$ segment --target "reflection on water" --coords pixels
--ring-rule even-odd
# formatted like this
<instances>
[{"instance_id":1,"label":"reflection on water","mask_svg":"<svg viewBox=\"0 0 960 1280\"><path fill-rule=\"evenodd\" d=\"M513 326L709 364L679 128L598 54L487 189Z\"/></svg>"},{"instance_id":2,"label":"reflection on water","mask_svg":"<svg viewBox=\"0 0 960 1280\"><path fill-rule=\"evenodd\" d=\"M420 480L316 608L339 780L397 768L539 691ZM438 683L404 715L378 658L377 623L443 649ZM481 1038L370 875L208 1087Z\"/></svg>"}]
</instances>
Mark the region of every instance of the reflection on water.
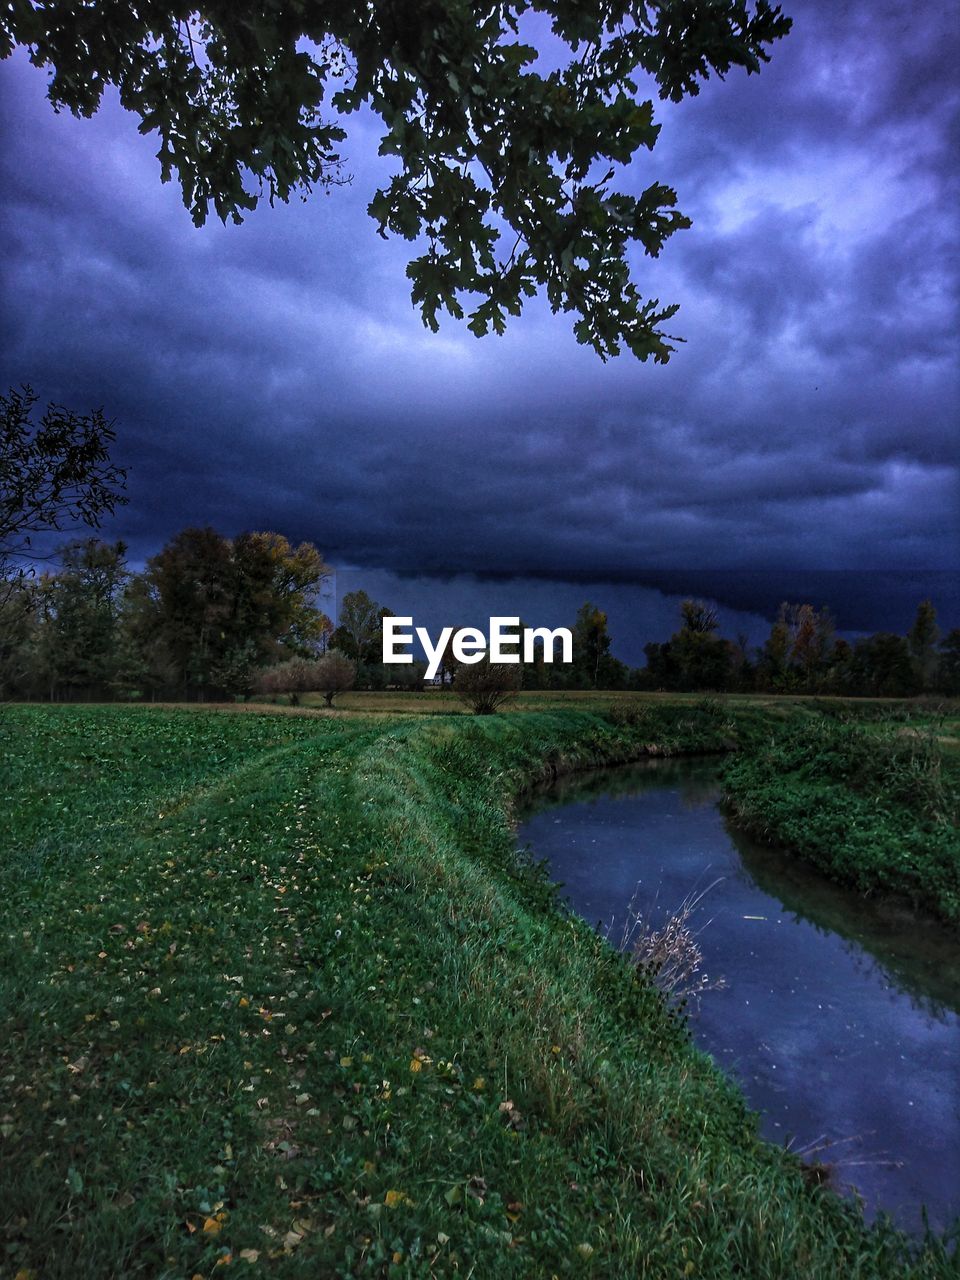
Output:
<instances>
[{"instance_id":1,"label":"reflection on water","mask_svg":"<svg viewBox=\"0 0 960 1280\"><path fill-rule=\"evenodd\" d=\"M519 840L544 859L576 911L619 940L635 891L640 908L655 902L664 911L677 907L687 894L720 878L699 908L700 940L709 976L726 978L726 990L708 993L690 1021L696 1042L738 1078L768 1137L800 1149L830 1143L819 1157L834 1164L839 1185L856 1188L871 1215L882 1207L907 1229L920 1229L920 1204L926 1204L932 1226L942 1230L960 1211L960 943L940 926L898 906L874 903L829 882L787 854L756 844L731 827L718 810L720 765L713 759L658 761L563 779L531 798L521 817Z\"/></svg>"}]
</instances>

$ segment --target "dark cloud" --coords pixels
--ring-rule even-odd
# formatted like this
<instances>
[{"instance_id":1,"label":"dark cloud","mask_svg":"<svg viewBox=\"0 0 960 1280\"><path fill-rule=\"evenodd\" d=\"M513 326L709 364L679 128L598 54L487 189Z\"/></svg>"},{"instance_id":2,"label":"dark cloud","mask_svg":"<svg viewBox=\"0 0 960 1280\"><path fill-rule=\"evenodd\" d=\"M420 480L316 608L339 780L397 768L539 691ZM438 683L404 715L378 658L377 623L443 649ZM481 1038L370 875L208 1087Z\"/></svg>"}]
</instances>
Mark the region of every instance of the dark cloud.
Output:
<instances>
[{"instance_id":1,"label":"dark cloud","mask_svg":"<svg viewBox=\"0 0 960 1280\"><path fill-rule=\"evenodd\" d=\"M695 226L673 238L659 262L637 257L637 275L649 293L682 303L672 327L687 340L666 369L622 359L602 365L538 299L502 339L478 342L452 321L431 336L411 309L403 273L408 245L380 240L364 208L387 163L377 157L375 121L358 116L347 153L352 185L292 206L258 210L242 227L193 228L173 186L160 186L152 146L112 101L90 122L51 113L41 75L16 56L3 65L3 307L0 382L32 381L43 396L79 407L102 404L119 423L118 458L131 467L130 502L110 529L144 557L183 524L210 522L227 532L266 526L316 541L335 561L384 572L498 572L497 582L570 579L580 588L632 581L668 595L693 589L767 617L780 598L820 593L850 629L902 624L910 601L932 584L942 609L958 609L947 573L959 566L956 165L957 27L942 6L819 1L798 6L794 31L758 78L733 74L679 107L660 104L661 142L625 179L638 188L655 178L672 182Z\"/></svg>"}]
</instances>

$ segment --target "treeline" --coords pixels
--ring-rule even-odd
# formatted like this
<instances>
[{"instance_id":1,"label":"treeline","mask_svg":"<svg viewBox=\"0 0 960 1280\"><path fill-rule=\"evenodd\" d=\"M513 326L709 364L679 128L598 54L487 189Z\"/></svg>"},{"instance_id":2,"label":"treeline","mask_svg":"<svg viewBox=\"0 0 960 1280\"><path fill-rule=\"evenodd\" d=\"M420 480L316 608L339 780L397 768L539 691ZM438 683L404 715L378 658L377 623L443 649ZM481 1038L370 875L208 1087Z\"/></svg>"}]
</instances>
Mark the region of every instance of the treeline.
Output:
<instances>
[{"instance_id":1,"label":"treeline","mask_svg":"<svg viewBox=\"0 0 960 1280\"><path fill-rule=\"evenodd\" d=\"M8 579L0 606L0 682L5 696L55 700L85 698L202 699L249 695L255 690L262 672L291 660L324 654L333 627L314 602L317 590L330 571L317 549L307 542L295 547L276 532L249 532L229 540L208 527L180 532L139 573L130 571L124 545L91 538L71 543L61 552L59 571Z\"/></svg>"},{"instance_id":2,"label":"treeline","mask_svg":"<svg viewBox=\"0 0 960 1280\"><path fill-rule=\"evenodd\" d=\"M805 604L782 604L766 642L757 649L749 650L745 636L733 641L720 636L717 612L701 601L687 601L681 606L681 626L666 643L645 645L647 663L640 687L670 690L715 690L829 694L851 696L908 697L926 693L960 696L960 628L941 634L933 604L927 599L919 604L913 624L906 635L882 631L850 642L838 635L830 611Z\"/></svg>"},{"instance_id":3,"label":"treeline","mask_svg":"<svg viewBox=\"0 0 960 1280\"><path fill-rule=\"evenodd\" d=\"M130 569L125 545L91 537L71 542L60 551L58 569L35 574L12 573L0 580L0 697L33 700L215 700L278 695L295 704L303 693L322 692L329 702L343 689L423 689L426 663L382 664L382 620L392 612L358 589L340 599L337 625L317 606L319 591L331 572L318 549L308 542L293 547L282 534L250 531L230 540L210 528L189 528L176 535L139 573ZM587 603L575 619L573 667L545 664L541 646L521 674L527 688L625 687L630 669L610 656L606 615ZM442 660L437 684L456 686L457 664L449 647Z\"/></svg>"},{"instance_id":4,"label":"treeline","mask_svg":"<svg viewBox=\"0 0 960 1280\"><path fill-rule=\"evenodd\" d=\"M681 603L677 629L666 642L645 644L646 666L632 669L613 656L606 614L589 603L580 608L573 630L575 660L572 667L542 666L524 672L524 687L666 691L763 692L785 694L832 694L846 696L909 697L926 693L960 696L960 628L941 634L933 604L928 599L920 603L913 623L906 636L883 631L850 642L838 635L830 610L805 604L782 603L765 643L753 648L743 634L732 640L721 635L718 612L707 602L688 598Z\"/></svg>"},{"instance_id":5,"label":"treeline","mask_svg":"<svg viewBox=\"0 0 960 1280\"><path fill-rule=\"evenodd\" d=\"M337 626L317 605L320 588L332 572L310 542L294 546L274 532L248 532L230 540L210 528L189 528L178 534L138 573L130 570L125 546L91 537L66 545L56 571L0 578L0 697L55 700L93 699L202 700L283 695L294 703L303 692L322 691L330 702L343 688L423 688L424 664L381 664L383 619L392 612L359 589L341 599ZM764 645L752 649L743 635L733 641L721 635L717 611L701 600L684 600L676 630L667 642L645 645L646 666L633 669L612 655L607 614L586 602L572 621L573 664L544 663L541 649L522 669L522 688L802 693L902 697L925 693L960 695L960 629L942 636L931 601L923 601L906 636L882 632L850 642L838 636L829 611L806 604L783 604ZM449 650L442 660L438 684L456 688L457 664Z\"/></svg>"}]
</instances>

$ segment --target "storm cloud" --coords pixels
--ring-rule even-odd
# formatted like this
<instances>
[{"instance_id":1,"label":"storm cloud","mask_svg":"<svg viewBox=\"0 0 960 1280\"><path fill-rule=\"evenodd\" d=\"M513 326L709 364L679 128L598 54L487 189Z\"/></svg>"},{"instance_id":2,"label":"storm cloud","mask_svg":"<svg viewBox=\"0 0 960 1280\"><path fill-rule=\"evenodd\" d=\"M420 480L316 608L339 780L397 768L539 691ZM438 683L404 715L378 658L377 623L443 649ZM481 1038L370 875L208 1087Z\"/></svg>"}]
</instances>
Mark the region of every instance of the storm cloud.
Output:
<instances>
[{"instance_id":1,"label":"storm cloud","mask_svg":"<svg viewBox=\"0 0 960 1280\"><path fill-rule=\"evenodd\" d=\"M376 121L357 118L346 150L352 185L287 206L261 208L242 226L193 228L173 186L160 186L154 147L111 99L92 121L51 113L43 76L18 55L2 64L4 301L0 384L31 382L42 396L81 409L101 404L118 423L117 460L130 468L129 503L106 529L143 558L183 525L211 523L226 533L263 526L315 541L334 563L383 574L464 574L703 591L739 609L767 612L793 588L816 587L849 629L902 624L907 603L932 588L948 613L959 606L948 577L960 559L957 320L957 135L960 51L956 21L942 5L814 1L794 8L795 27L759 77L732 74L681 105L660 104L661 140L624 178L636 190L659 178L674 186L694 228L673 238L658 262L636 256L636 275L645 293L682 304L670 328L685 339L666 368L641 365L627 355L603 365L539 299L500 338L475 339L453 320L432 336L412 309L403 272L410 246L380 239L364 208L387 165L377 157Z\"/></svg>"}]
</instances>

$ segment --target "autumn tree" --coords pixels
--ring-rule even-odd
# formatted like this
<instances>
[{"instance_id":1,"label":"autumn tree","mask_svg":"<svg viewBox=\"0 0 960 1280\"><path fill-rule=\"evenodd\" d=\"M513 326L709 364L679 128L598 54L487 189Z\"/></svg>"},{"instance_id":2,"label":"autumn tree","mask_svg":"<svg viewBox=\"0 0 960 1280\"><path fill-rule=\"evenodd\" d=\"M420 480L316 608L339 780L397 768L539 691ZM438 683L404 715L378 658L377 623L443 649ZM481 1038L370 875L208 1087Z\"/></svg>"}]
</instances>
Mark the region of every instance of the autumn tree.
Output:
<instances>
[{"instance_id":1,"label":"autumn tree","mask_svg":"<svg viewBox=\"0 0 960 1280\"><path fill-rule=\"evenodd\" d=\"M665 642L649 642L644 645L646 681L648 687L660 690L672 690L679 687L681 676L679 660L669 641Z\"/></svg>"},{"instance_id":2,"label":"autumn tree","mask_svg":"<svg viewBox=\"0 0 960 1280\"><path fill-rule=\"evenodd\" d=\"M319 654L325 654L332 646L332 636L335 629L332 620L323 612L317 611L314 643Z\"/></svg>"},{"instance_id":3,"label":"autumn tree","mask_svg":"<svg viewBox=\"0 0 960 1280\"><path fill-rule=\"evenodd\" d=\"M211 528L183 530L147 563L144 586L136 591L130 626L161 658L160 646L174 672L174 683L202 698L214 689L242 695L251 685L255 669L293 655L312 656L318 649L325 630L325 618L315 606L315 593L329 572L318 550L307 542L295 548L281 535L269 532L245 533L230 541Z\"/></svg>"},{"instance_id":4,"label":"autumn tree","mask_svg":"<svg viewBox=\"0 0 960 1280\"><path fill-rule=\"evenodd\" d=\"M257 691L272 695L287 694L291 705L298 705L301 693L316 691L318 687L317 661L303 657L293 657L260 671L253 682Z\"/></svg>"},{"instance_id":5,"label":"autumn tree","mask_svg":"<svg viewBox=\"0 0 960 1280\"><path fill-rule=\"evenodd\" d=\"M211 668L211 680L216 687L236 698L245 698L252 693L256 685L259 655L257 641L251 636L232 645Z\"/></svg>"},{"instance_id":6,"label":"autumn tree","mask_svg":"<svg viewBox=\"0 0 960 1280\"><path fill-rule=\"evenodd\" d=\"M467 319L474 334L500 331L528 298L543 290L552 309L575 314L575 336L605 358L625 347L641 358L665 362L674 348L664 326L677 307L644 297L628 265L634 246L656 258L671 234L690 225L671 186L653 179L637 194L618 185L618 173L658 140L653 97L678 101L698 93L702 81L737 67L756 73L792 23L768 0L577 0L452 0L362 5L283 1L251 8L214 0L190 6L49 0L0 8L0 57L21 45L48 75L52 106L92 116L109 85L118 88L120 104L139 119L141 133L156 135L161 180L177 177L185 204L198 226L210 213L239 222L264 196L272 202L343 181L347 119L361 110L380 120L380 152L395 161L393 175L368 204L381 233L418 243L407 269L414 303L434 330L440 310ZM537 71L538 49L521 39L521 23L540 16L550 27L552 71Z\"/></svg>"},{"instance_id":7,"label":"autumn tree","mask_svg":"<svg viewBox=\"0 0 960 1280\"><path fill-rule=\"evenodd\" d=\"M261 662L293 652L312 653L325 648L331 622L316 606L316 594L331 572L317 548L311 543L304 542L295 547L281 534L274 532L246 532L233 539L231 546L235 583L230 629L242 647L249 639L257 649L253 659Z\"/></svg>"},{"instance_id":8,"label":"autumn tree","mask_svg":"<svg viewBox=\"0 0 960 1280\"><path fill-rule=\"evenodd\" d=\"M755 668L751 659L749 637L745 632L739 632L731 651L732 673L733 686L739 690L749 690L753 688L755 673Z\"/></svg>"},{"instance_id":9,"label":"autumn tree","mask_svg":"<svg viewBox=\"0 0 960 1280\"><path fill-rule=\"evenodd\" d=\"M42 691L37 670L40 627L39 601L36 582L20 576L4 584L0 590L0 698L6 699L14 696L29 696Z\"/></svg>"},{"instance_id":10,"label":"autumn tree","mask_svg":"<svg viewBox=\"0 0 960 1280\"><path fill-rule=\"evenodd\" d=\"M131 575L124 591L120 604L113 684L116 695L124 698L147 697L153 700L167 696L177 696L182 690L181 673L167 640L167 627L160 625L162 609L160 595L155 579L147 572Z\"/></svg>"},{"instance_id":11,"label":"autumn tree","mask_svg":"<svg viewBox=\"0 0 960 1280\"><path fill-rule=\"evenodd\" d=\"M790 679L789 661L791 646L790 630L786 618L787 604L782 604L772 627L770 633L762 648L758 672L760 684L776 691L785 691Z\"/></svg>"},{"instance_id":12,"label":"autumn tree","mask_svg":"<svg viewBox=\"0 0 960 1280\"><path fill-rule=\"evenodd\" d=\"M524 661L524 645L517 646L520 650L522 677L522 684L525 689L544 689L550 687L552 682L557 679L558 672L563 670L560 664L549 663L545 662L545 647L543 637L534 635L531 661ZM517 631L522 636L527 630L535 630L521 617L518 622Z\"/></svg>"},{"instance_id":13,"label":"autumn tree","mask_svg":"<svg viewBox=\"0 0 960 1280\"><path fill-rule=\"evenodd\" d=\"M782 602L761 656L759 678L765 686L783 692L801 689L814 690L828 684L832 677L831 660L836 645L834 619L826 607L818 610L808 603Z\"/></svg>"}]
</instances>

